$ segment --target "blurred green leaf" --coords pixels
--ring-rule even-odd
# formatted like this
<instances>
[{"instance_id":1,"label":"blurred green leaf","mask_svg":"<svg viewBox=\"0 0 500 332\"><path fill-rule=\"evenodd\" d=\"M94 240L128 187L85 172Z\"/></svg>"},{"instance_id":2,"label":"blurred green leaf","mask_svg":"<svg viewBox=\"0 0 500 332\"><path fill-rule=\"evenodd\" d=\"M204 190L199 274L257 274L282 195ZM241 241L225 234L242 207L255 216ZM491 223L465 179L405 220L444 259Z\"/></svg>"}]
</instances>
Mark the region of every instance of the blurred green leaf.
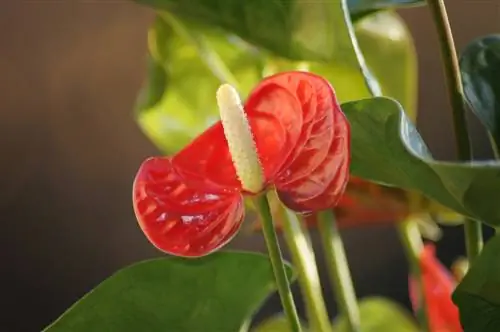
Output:
<instances>
[{"instance_id":1,"label":"blurred green leaf","mask_svg":"<svg viewBox=\"0 0 500 332\"><path fill-rule=\"evenodd\" d=\"M287 332L291 331L287 319L284 315L277 315L261 322L259 325L250 331L254 332ZM302 325L302 332L307 332L308 330Z\"/></svg>"},{"instance_id":2,"label":"blurred green leaf","mask_svg":"<svg viewBox=\"0 0 500 332\"><path fill-rule=\"evenodd\" d=\"M371 15L357 22L355 26L355 33L367 64L378 81L384 95L395 99L402 103L410 118L415 122L417 115L416 105L417 91L417 61L413 39L402 18L394 12L386 11ZM266 74L297 69L308 70L324 77L334 86L337 96L340 102L352 101L372 97L367 88L362 74L359 70L357 63L333 61L327 63L313 62L298 62L276 57L269 57L267 63Z\"/></svg>"},{"instance_id":3,"label":"blurred green leaf","mask_svg":"<svg viewBox=\"0 0 500 332\"><path fill-rule=\"evenodd\" d=\"M409 313L399 305L387 299L380 297L369 297L359 301L359 305L361 322L361 332L418 332L419 330ZM336 332L350 332L347 323L344 317L339 317L335 320L333 330Z\"/></svg>"},{"instance_id":4,"label":"blurred green leaf","mask_svg":"<svg viewBox=\"0 0 500 332\"><path fill-rule=\"evenodd\" d=\"M237 85L242 96L246 96L252 87L267 73L288 70L306 69L326 77L334 86L341 101L361 99L370 96L356 62L333 61L328 63L310 62L297 62L269 55L252 47L235 37L227 37L219 31L192 26L187 27L181 22L165 13L162 18L157 19L149 34L150 57L152 62L149 78L150 84L145 86L139 100L137 118L144 132L164 152L172 153L184 146L197 135L219 118L214 93L221 82L228 82ZM408 114L412 119L416 119L416 60L412 38L401 18L393 12L382 12L365 18L357 23L355 31L369 66L381 79L383 92L387 95L400 100L408 110Z\"/></svg>"},{"instance_id":5,"label":"blurred green leaf","mask_svg":"<svg viewBox=\"0 0 500 332\"><path fill-rule=\"evenodd\" d=\"M425 0L348 0L348 5L349 11L351 15L358 16L371 11L387 9L408 7L419 6L425 5Z\"/></svg>"},{"instance_id":6,"label":"blurred green leaf","mask_svg":"<svg viewBox=\"0 0 500 332\"><path fill-rule=\"evenodd\" d=\"M136 108L137 119L144 132L162 151L172 153L184 146L218 119L218 112L215 99L215 92L221 83L228 82L238 87L241 94L246 95L260 78L261 66L258 53L238 38L230 38L217 31L204 29L203 35L197 33L199 29L187 27L171 16L165 15L162 18L158 17L148 34L149 46L149 62L148 81L141 91Z\"/></svg>"},{"instance_id":7,"label":"blurred green leaf","mask_svg":"<svg viewBox=\"0 0 500 332\"><path fill-rule=\"evenodd\" d=\"M459 163L443 162L434 160L416 129L407 116L399 103L389 98L380 97L341 104L349 120L352 134L351 149L352 156L351 163L351 171L353 175L384 184L415 190L424 194L428 197L457 212L492 225L500 225L500 206L498 202L498 191L500 187L500 162L492 161Z\"/></svg>"},{"instance_id":8,"label":"blurred green leaf","mask_svg":"<svg viewBox=\"0 0 500 332\"><path fill-rule=\"evenodd\" d=\"M370 297L359 300L359 305L361 324L361 332L418 332L419 330L410 314L398 304L390 300L380 297ZM285 317L280 315L266 320L257 326L252 332L291 332ZM345 318L340 316L335 319L332 330L335 332L350 332Z\"/></svg>"},{"instance_id":9,"label":"blurred green leaf","mask_svg":"<svg viewBox=\"0 0 500 332\"><path fill-rule=\"evenodd\" d=\"M330 60L348 62L356 65L364 72L366 77L370 76L363 63L357 64L356 48L350 39L353 34L352 24L349 15L346 0L334 1L317 1L299 0L279 1L257 0L247 1L207 0L135 0L139 3L147 5L159 10L167 11L181 19L223 29L228 33L235 34L251 44L269 50L277 55L296 60ZM369 82L375 86L377 82Z\"/></svg>"},{"instance_id":10,"label":"blurred green leaf","mask_svg":"<svg viewBox=\"0 0 500 332\"><path fill-rule=\"evenodd\" d=\"M497 153L500 146L500 35L489 35L476 40L467 46L460 59L460 65L463 79L464 91L466 97L473 111L487 129L496 144Z\"/></svg>"},{"instance_id":11,"label":"blurred green leaf","mask_svg":"<svg viewBox=\"0 0 500 332\"><path fill-rule=\"evenodd\" d=\"M461 322L465 332L496 332L500 330L500 237L497 235L489 240L486 244L481 253L472 263L465 277L457 287L453 295L453 300L459 309Z\"/></svg>"},{"instance_id":12,"label":"blurred green leaf","mask_svg":"<svg viewBox=\"0 0 500 332\"><path fill-rule=\"evenodd\" d=\"M361 49L365 57L368 66L381 85L383 95L398 100L402 105L408 117L415 122L417 118L418 76L417 59L415 47L412 35L402 18L396 12L385 11L370 16L360 21L355 26L356 34ZM358 97L355 99L361 99L364 97Z\"/></svg>"},{"instance_id":13,"label":"blurred green leaf","mask_svg":"<svg viewBox=\"0 0 500 332\"><path fill-rule=\"evenodd\" d=\"M189 332L200 331L212 331L229 332L238 331L258 308L269 294L275 290L273 272L268 258L262 254L238 252L219 252L199 259L163 258L141 262L121 270L103 282L74 305L44 331L48 332L65 331L79 332L98 331L146 331L150 332L161 331ZM289 275L293 276L291 267L287 266Z\"/></svg>"}]
</instances>

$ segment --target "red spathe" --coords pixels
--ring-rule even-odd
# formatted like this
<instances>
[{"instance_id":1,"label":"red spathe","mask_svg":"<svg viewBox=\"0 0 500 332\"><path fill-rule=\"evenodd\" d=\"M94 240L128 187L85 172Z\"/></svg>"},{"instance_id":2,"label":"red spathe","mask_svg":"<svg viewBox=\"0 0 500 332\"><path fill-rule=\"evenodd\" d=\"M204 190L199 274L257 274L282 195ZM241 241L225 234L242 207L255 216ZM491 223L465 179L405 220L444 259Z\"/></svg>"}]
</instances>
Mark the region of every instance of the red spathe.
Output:
<instances>
[{"instance_id":1,"label":"red spathe","mask_svg":"<svg viewBox=\"0 0 500 332\"><path fill-rule=\"evenodd\" d=\"M254 137L265 178L264 189L275 187L283 204L298 212L308 212L332 208L344 192L349 176L350 148L350 130L349 125L337 101L331 85L319 76L304 72L286 72L266 78L252 91L245 104L245 109ZM223 246L236 234L244 217L242 194L249 194L242 191L231 158L221 123L217 122L177 154L171 157L153 157L146 160L141 166L134 182L133 191L134 209L140 226L149 240L160 250L179 256L194 257L205 255Z\"/></svg>"}]
</instances>

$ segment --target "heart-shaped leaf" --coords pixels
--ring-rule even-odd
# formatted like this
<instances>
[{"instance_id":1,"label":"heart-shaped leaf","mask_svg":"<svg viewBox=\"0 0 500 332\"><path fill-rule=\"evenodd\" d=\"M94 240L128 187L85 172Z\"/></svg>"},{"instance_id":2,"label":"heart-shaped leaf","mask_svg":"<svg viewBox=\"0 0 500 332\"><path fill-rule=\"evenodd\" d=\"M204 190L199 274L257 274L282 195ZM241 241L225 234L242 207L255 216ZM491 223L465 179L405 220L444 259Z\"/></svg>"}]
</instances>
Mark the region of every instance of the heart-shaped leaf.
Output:
<instances>
[{"instance_id":1,"label":"heart-shaped leaf","mask_svg":"<svg viewBox=\"0 0 500 332\"><path fill-rule=\"evenodd\" d=\"M457 212L474 219L483 221L491 225L500 225L500 206L498 202L498 193L500 186L500 163L493 161L459 163L443 162L434 160L412 122L408 118L399 103L392 99L381 97L346 103L341 106L350 121L352 132L351 151L352 155L351 170L353 175L384 184L415 190L424 194L430 198Z\"/></svg>"},{"instance_id":2,"label":"heart-shaped leaf","mask_svg":"<svg viewBox=\"0 0 500 332\"><path fill-rule=\"evenodd\" d=\"M46 332L67 331L77 332L100 331L146 331L150 332L161 331L189 332L198 331L239 331L268 295L275 289L272 269L268 258L262 254L237 252L219 252L199 259L163 258L141 262L121 270L106 280L85 296L45 330ZM287 266L288 274L292 276L291 266Z\"/></svg>"},{"instance_id":3,"label":"heart-shaped leaf","mask_svg":"<svg viewBox=\"0 0 500 332\"><path fill-rule=\"evenodd\" d=\"M387 299L380 297L369 297L359 301L361 328L360 332L418 332L419 330L411 316L408 312L399 305ZM333 330L336 332L350 332L347 323L344 317L340 316L335 320Z\"/></svg>"},{"instance_id":4,"label":"heart-shaped leaf","mask_svg":"<svg viewBox=\"0 0 500 332\"><path fill-rule=\"evenodd\" d=\"M457 287L453 295L453 301L458 306L460 314L460 319L465 332L496 332L500 330L500 236L497 235L489 240L486 244L481 253L472 263L465 277Z\"/></svg>"},{"instance_id":5,"label":"heart-shaped leaf","mask_svg":"<svg viewBox=\"0 0 500 332\"><path fill-rule=\"evenodd\" d=\"M480 38L468 45L461 57L460 64L463 79L464 93L473 111L489 132L496 146L496 153L498 154L500 143L500 35L491 35Z\"/></svg>"}]
</instances>

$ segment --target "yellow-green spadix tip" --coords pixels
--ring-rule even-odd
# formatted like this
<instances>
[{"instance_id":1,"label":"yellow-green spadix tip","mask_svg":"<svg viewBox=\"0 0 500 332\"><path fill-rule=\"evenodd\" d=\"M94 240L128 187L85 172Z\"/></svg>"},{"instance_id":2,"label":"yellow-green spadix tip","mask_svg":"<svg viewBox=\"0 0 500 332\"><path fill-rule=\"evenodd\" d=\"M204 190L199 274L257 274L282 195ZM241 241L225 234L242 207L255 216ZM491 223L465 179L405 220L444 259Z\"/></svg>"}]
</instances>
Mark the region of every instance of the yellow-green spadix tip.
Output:
<instances>
[{"instance_id":1,"label":"yellow-green spadix tip","mask_svg":"<svg viewBox=\"0 0 500 332\"><path fill-rule=\"evenodd\" d=\"M257 193L262 190L264 179L263 173L252 132L238 93L235 88L228 84L222 84L219 88L216 94L221 120L231 156L238 177L241 183L243 189L253 193Z\"/></svg>"}]
</instances>

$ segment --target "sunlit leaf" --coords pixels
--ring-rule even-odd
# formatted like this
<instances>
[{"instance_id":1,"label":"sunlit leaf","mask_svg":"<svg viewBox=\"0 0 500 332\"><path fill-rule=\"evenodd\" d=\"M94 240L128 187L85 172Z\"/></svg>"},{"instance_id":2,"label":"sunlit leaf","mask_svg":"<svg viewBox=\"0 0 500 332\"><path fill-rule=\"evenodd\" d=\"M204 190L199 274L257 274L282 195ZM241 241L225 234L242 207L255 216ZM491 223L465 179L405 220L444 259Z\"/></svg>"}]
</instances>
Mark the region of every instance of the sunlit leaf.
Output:
<instances>
[{"instance_id":1,"label":"sunlit leaf","mask_svg":"<svg viewBox=\"0 0 500 332\"><path fill-rule=\"evenodd\" d=\"M359 304L361 327L360 332L418 332L419 330L411 316L408 312L399 305L387 299L380 297L371 297L360 300ZM347 322L343 316L337 318L334 324L333 331L338 332L350 332Z\"/></svg>"},{"instance_id":2,"label":"sunlit leaf","mask_svg":"<svg viewBox=\"0 0 500 332\"><path fill-rule=\"evenodd\" d=\"M44 331L49 332L64 331L81 332L96 331L146 331L150 332L163 331L188 332L199 331L239 331L267 297L275 288L272 269L268 258L261 254L237 252L219 252L199 259L162 258L141 262L121 270L102 283L80 300ZM291 267L287 266L288 274L292 275Z\"/></svg>"},{"instance_id":3,"label":"sunlit leaf","mask_svg":"<svg viewBox=\"0 0 500 332\"><path fill-rule=\"evenodd\" d=\"M221 83L227 82L237 86L245 96L260 78L259 55L246 44L236 38L231 38L219 32L206 29L200 34L199 29L187 27L173 17L165 16L159 17L149 31L149 67L147 84L142 89L136 109L136 116L141 127L146 134L161 150L172 153L178 150L218 119L218 112L215 100L215 92Z\"/></svg>"},{"instance_id":4,"label":"sunlit leaf","mask_svg":"<svg viewBox=\"0 0 500 332\"><path fill-rule=\"evenodd\" d=\"M417 116L416 104L417 94L417 62L414 43L410 32L401 17L393 12L386 11L371 15L357 22L354 30L368 67L379 83L383 94L401 102L410 118L415 121ZM357 62L335 60L325 63L306 61L299 62L277 57L269 57L267 67L268 74L288 70L308 70L324 77L330 81L334 87L338 98L342 102L351 101L371 97L371 93L367 88L362 74L359 69Z\"/></svg>"}]
</instances>

